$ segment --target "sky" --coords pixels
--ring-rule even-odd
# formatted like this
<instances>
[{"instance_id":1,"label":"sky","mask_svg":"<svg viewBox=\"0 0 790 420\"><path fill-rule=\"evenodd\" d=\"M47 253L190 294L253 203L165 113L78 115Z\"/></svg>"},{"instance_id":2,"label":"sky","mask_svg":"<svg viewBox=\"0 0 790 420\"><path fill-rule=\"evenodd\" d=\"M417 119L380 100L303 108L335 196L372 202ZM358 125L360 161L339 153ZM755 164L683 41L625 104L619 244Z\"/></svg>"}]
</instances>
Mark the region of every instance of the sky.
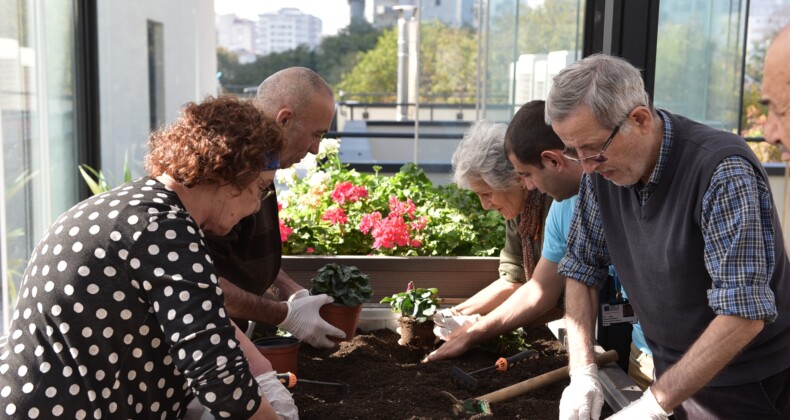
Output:
<instances>
[{"instance_id":1,"label":"sky","mask_svg":"<svg viewBox=\"0 0 790 420\"><path fill-rule=\"evenodd\" d=\"M322 20L322 35L335 35L339 30L349 25L349 11L348 0L214 0L214 9L217 14L226 14L233 13L238 16L257 21L258 14L269 12L275 12L284 7L297 8L303 12L317 17Z\"/></svg>"}]
</instances>

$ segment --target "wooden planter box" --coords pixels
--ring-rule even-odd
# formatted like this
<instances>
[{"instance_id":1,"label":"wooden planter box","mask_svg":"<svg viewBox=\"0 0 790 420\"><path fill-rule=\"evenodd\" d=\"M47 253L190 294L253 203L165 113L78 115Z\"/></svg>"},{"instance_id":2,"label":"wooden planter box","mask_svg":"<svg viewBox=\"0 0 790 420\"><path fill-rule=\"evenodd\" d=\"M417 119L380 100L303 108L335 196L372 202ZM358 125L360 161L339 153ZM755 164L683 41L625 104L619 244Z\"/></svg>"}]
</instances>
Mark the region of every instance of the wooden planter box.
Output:
<instances>
[{"instance_id":1,"label":"wooden planter box","mask_svg":"<svg viewBox=\"0 0 790 420\"><path fill-rule=\"evenodd\" d=\"M283 256L282 269L303 287L310 287L309 282L318 269L329 263L356 266L364 273L369 274L374 293L369 304L377 304L383 298L404 290L410 280L418 287L438 287L440 297L444 298L444 303L449 305L460 303L488 285L499 277L498 273L499 257L398 257L376 256Z\"/></svg>"}]
</instances>

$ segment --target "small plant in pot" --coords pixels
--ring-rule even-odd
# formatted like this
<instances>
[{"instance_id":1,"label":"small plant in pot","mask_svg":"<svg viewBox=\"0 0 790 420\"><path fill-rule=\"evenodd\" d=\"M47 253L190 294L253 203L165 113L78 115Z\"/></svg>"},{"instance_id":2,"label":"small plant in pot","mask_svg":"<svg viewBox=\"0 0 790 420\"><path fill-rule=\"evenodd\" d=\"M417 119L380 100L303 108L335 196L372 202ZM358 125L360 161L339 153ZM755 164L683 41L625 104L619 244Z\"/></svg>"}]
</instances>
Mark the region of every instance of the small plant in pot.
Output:
<instances>
[{"instance_id":1,"label":"small plant in pot","mask_svg":"<svg viewBox=\"0 0 790 420\"><path fill-rule=\"evenodd\" d=\"M398 320L400 327L401 338L398 343L411 348L432 349L436 341L433 331L434 324L432 317L436 312L441 302L437 288L415 288L413 282L409 282L406 291L397 293L382 299L380 303L389 303L393 312L402 314Z\"/></svg>"},{"instance_id":2,"label":"small plant in pot","mask_svg":"<svg viewBox=\"0 0 790 420\"><path fill-rule=\"evenodd\" d=\"M346 340L351 340L355 335L360 313L364 303L369 301L373 293L368 275L361 272L357 267L341 265L334 263L329 263L317 271L316 275L310 280L311 286L310 295L326 294L334 298L334 303L324 305L319 312L322 318L346 333ZM337 342L345 340L330 338Z\"/></svg>"}]
</instances>

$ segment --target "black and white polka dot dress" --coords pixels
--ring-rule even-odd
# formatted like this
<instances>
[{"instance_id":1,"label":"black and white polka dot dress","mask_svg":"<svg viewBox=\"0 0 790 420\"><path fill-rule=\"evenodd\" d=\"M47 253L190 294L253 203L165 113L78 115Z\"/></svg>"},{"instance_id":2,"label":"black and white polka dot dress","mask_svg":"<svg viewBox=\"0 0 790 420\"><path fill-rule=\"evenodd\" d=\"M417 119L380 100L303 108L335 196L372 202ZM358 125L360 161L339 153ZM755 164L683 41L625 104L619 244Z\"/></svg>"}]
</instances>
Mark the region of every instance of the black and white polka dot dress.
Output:
<instances>
[{"instance_id":1,"label":"black and white polka dot dress","mask_svg":"<svg viewBox=\"0 0 790 420\"><path fill-rule=\"evenodd\" d=\"M189 400L196 396L218 418L248 418L258 407L262 393L249 370L226 314L216 275L200 231L174 193L155 180L141 179L77 204L53 224L36 247L24 275L5 348L0 348L0 418L80 419L181 418Z\"/></svg>"}]
</instances>

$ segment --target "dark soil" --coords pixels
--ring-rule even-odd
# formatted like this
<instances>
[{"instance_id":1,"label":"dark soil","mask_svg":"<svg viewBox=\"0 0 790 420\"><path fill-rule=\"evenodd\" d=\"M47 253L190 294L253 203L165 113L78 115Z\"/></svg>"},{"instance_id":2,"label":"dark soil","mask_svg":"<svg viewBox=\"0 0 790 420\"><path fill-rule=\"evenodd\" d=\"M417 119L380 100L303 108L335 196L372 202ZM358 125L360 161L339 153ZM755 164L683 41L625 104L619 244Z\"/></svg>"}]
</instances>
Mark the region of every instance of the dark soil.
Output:
<instances>
[{"instance_id":1,"label":"dark soil","mask_svg":"<svg viewBox=\"0 0 790 420\"><path fill-rule=\"evenodd\" d=\"M292 391L302 419L440 419L473 418L481 415L454 415L452 400L442 390L462 401L486 394L567 365L567 355L546 327L526 329L531 348L539 352L540 357L514 366L505 372L487 371L474 375L479 383L474 391L465 390L453 383L451 371L453 365L468 373L494 364L499 356L478 348L472 350L460 358L424 364L419 361L427 354L425 350L413 350L397 344L398 334L390 330L379 330L365 333L361 332L350 342L344 342L332 349L316 349L303 343L299 351L298 377L303 379L348 384L348 391L340 392L336 388L306 383L298 384ZM492 419L556 419L559 415L559 401L563 390L570 380L564 380L503 402L491 404ZM605 406L601 418L611 415L612 410Z\"/></svg>"}]
</instances>

